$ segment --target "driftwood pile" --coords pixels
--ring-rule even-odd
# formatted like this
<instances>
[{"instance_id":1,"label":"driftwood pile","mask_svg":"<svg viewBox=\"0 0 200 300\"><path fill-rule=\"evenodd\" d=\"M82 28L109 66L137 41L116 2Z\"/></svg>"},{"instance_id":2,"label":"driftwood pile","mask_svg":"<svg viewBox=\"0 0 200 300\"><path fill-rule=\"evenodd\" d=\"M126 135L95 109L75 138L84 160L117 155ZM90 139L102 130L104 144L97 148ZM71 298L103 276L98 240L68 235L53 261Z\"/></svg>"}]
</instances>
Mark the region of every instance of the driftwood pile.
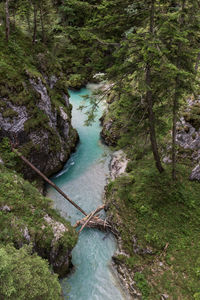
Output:
<instances>
[{"instance_id":1,"label":"driftwood pile","mask_svg":"<svg viewBox=\"0 0 200 300\"><path fill-rule=\"evenodd\" d=\"M107 231L110 230L111 232L111 226L107 220L106 219L104 220L99 217L99 215L95 216L97 213L104 209L105 205L103 205L99 207L93 212L92 212L82 219L77 221L75 225L73 226L76 228L80 226L81 226L79 233L83 230L86 226L90 228L96 228L103 231Z\"/></svg>"}]
</instances>

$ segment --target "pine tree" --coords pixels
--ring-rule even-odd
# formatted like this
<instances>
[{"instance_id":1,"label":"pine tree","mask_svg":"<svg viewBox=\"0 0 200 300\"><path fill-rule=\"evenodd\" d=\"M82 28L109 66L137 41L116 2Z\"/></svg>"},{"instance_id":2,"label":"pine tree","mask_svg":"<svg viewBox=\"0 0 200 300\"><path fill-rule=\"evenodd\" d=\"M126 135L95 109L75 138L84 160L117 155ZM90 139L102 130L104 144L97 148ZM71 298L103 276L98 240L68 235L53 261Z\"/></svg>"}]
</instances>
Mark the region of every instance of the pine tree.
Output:
<instances>
[{"instance_id":1,"label":"pine tree","mask_svg":"<svg viewBox=\"0 0 200 300\"><path fill-rule=\"evenodd\" d=\"M178 114L180 106L180 101L182 100L194 92L195 86L195 74L196 72L195 67L197 59L199 46L199 39L198 35L199 29L199 24L198 1L193 1L181 0L179 1L174 1L173 6L171 5L170 1L165 1L163 9L164 9L164 13L161 17L162 23L160 29L160 35L159 37L163 44L166 52L164 54L168 63L166 63L166 70L168 66L170 66L167 80L171 87L169 95L169 101L172 100L172 177L175 181L176 177L176 124L178 120ZM196 13L194 16L194 10Z\"/></svg>"}]
</instances>

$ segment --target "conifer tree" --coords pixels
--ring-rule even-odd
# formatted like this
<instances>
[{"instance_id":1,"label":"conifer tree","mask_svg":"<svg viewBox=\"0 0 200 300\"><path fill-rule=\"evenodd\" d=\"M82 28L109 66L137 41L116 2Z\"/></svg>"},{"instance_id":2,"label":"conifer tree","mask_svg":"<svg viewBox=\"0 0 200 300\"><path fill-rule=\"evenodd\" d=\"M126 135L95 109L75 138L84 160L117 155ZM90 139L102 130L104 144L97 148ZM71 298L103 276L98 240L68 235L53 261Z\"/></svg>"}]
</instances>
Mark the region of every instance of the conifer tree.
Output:
<instances>
[{"instance_id":1,"label":"conifer tree","mask_svg":"<svg viewBox=\"0 0 200 300\"><path fill-rule=\"evenodd\" d=\"M5 3L5 7L6 23L6 39L7 43L9 41L10 31L10 17L9 8L9 4L10 0L6 0Z\"/></svg>"},{"instance_id":2,"label":"conifer tree","mask_svg":"<svg viewBox=\"0 0 200 300\"><path fill-rule=\"evenodd\" d=\"M164 13L161 17L162 21L160 28L159 39L163 43L165 51L164 53L166 60L165 68L168 72L167 80L170 87L170 93L168 94L169 100L168 98L169 103L172 103L172 177L174 181L176 177L176 124L178 120L178 114L180 106L180 100L182 100L194 92L195 86L195 77L196 72L195 68L196 62L196 57L198 56L199 42L199 16L198 9L199 1L193 1L182 0L178 1L174 1L173 6L171 5L170 1L164 1L163 9Z\"/></svg>"}]
</instances>

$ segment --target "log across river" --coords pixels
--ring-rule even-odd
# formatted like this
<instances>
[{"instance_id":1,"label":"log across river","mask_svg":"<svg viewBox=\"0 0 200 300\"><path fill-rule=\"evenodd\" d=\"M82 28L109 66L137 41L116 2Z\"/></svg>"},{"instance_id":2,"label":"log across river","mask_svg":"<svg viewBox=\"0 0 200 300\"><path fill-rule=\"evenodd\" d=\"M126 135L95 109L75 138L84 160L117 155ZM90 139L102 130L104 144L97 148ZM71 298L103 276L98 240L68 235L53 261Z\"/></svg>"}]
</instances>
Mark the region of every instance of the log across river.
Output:
<instances>
[{"instance_id":1,"label":"log across river","mask_svg":"<svg viewBox=\"0 0 200 300\"><path fill-rule=\"evenodd\" d=\"M78 131L80 138L80 142L76 152L72 156L62 171L51 179L75 202L87 213L95 210L98 206L102 205L102 197L109 171L108 167L110 158L110 154L108 148L102 145L99 138L100 127L98 119L91 127L85 127L84 124L85 115L78 108L82 100L81 96L90 93L90 89L83 89L77 92L70 92L70 100L73 106L72 119L73 117L73 125ZM117 280L112 272L111 263L111 258L116 250L116 241L113 235L104 233L93 229L84 228L84 230L80 233L78 242L72 253L73 261L75 268L75 272L61 282L65 299L76 300L122 300L127 299L121 290ZM79 211L69 203L58 193L53 188L48 187L48 196L54 200L55 207L60 211L63 216L74 224L84 216Z\"/></svg>"}]
</instances>

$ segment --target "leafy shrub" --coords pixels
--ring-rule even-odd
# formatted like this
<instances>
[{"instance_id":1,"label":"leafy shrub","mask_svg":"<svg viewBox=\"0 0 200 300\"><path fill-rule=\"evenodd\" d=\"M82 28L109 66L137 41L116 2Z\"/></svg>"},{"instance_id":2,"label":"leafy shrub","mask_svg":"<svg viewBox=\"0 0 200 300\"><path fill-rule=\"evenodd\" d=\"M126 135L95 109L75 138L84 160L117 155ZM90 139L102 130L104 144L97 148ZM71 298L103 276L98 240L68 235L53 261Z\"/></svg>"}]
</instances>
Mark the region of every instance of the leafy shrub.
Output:
<instances>
[{"instance_id":1,"label":"leafy shrub","mask_svg":"<svg viewBox=\"0 0 200 300\"><path fill-rule=\"evenodd\" d=\"M21 250L16 250L13 246L7 245L6 247L1 245L0 248L0 299L15 300L15 299L22 300L30 299L37 300L41 299L52 300L58 300L62 299L61 294L61 287L59 283L57 275L51 273L48 266L48 263L35 254L31 255L31 247L25 246L20 249Z\"/></svg>"}]
</instances>

